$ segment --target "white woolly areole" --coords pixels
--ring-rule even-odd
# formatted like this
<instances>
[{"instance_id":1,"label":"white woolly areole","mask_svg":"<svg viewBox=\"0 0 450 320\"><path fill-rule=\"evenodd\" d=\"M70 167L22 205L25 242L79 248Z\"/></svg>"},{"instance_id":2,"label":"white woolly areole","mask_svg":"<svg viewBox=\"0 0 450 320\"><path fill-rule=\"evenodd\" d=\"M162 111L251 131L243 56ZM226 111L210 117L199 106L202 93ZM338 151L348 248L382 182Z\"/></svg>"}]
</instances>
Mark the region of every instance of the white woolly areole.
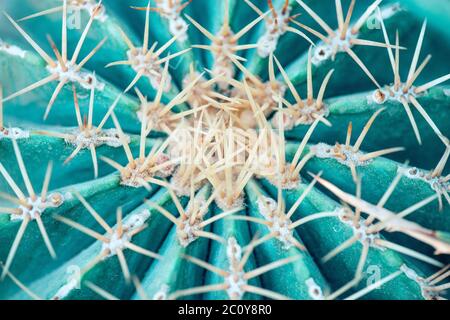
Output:
<instances>
[{"instance_id":1,"label":"white woolly areole","mask_svg":"<svg viewBox=\"0 0 450 320\"><path fill-rule=\"evenodd\" d=\"M142 181L143 180L147 177L147 174L141 163L137 163L136 167L134 168L129 168L126 177L122 172L121 177L121 185L125 185L126 186L135 188L139 188L143 186ZM142 172L140 171L143 170Z\"/></svg>"},{"instance_id":2,"label":"white woolly areole","mask_svg":"<svg viewBox=\"0 0 450 320\"><path fill-rule=\"evenodd\" d=\"M204 199L195 199L191 202L189 202L188 206L185 212L187 219L177 219L181 223L177 227L177 232L178 240L181 246L186 247L199 237L194 234L198 231L202 231L202 227L200 225L203 221L203 216L198 212L204 207L205 203ZM195 219L191 220L192 214L195 214ZM191 209L195 207L200 209L194 211ZM194 205L195 201L197 203Z\"/></svg>"},{"instance_id":3,"label":"white woolly areole","mask_svg":"<svg viewBox=\"0 0 450 320\"><path fill-rule=\"evenodd\" d=\"M265 196L258 198L257 203L259 212L263 215L266 220L272 223L272 225L268 227L271 232L275 232L279 235L276 237L283 245L283 249L287 250L293 246L291 239L294 237L293 232L289 227L291 225L292 221L284 216L280 216L277 212L277 202L271 198Z\"/></svg>"},{"instance_id":4,"label":"white woolly areole","mask_svg":"<svg viewBox=\"0 0 450 320\"><path fill-rule=\"evenodd\" d=\"M13 128L6 128L0 129L0 140L5 139L24 139L29 138L29 132L21 129L19 128L11 127Z\"/></svg>"},{"instance_id":5,"label":"white woolly areole","mask_svg":"<svg viewBox=\"0 0 450 320\"><path fill-rule=\"evenodd\" d=\"M144 167L144 162L139 159L135 159L133 166L128 165L121 173L121 185L123 185L135 188L139 188L143 186L143 181L146 181L147 178L152 178L156 176L163 178L170 176L173 172L176 166L172 164L168 164L155 172L149 172L153 165L148 165ZM157 157L154 165L157 166L166 163L170 160L169 156L165 154L159 154Z\"/></svg>"},{"instance_id":6,"label":"white woolly areole","mask_svg":"<svg viewBox=\"0 0 450 320\"><path fill-rule=\"evenodd\" d=\"M219 197L221 196L216 197L215 201L218 207L223 210L225 211L235 209L244 206L245 200L243 195L242 194L237 197L238 198L233 199L233 202L230 204L225 196L225 198Z\"/></svg>"},{"instance_id":7,"label":"white woolly areole","mask_svg":"<svg viewBox=\"0 0 450 320\"><path fill-rule=\"evenodd\" d=\"M403 10L401 7L400 3L397 2L381 8L381 15L383 19L384 20L389 18L393 16L394 14ZM378 18L378 15L375 16Z\"/></svg>"},{"instance_id":8,"label":"white woolly areole","mask_svg":"<svg viewBox=\"0 0 450 320\"><path fill-rule=\"evenodd\" d=\"M198 238L194 233L195 231L199 231L200 229L197 224L191 225L188 220L182 222L180 228L179 226L177 230L178 234L178 240L182 246L186 248L187 246L193 242ZM180 235L180 233L187 236L185 237Z\"/></svg>"},{"instance_id":9,"label":"white woolly areole","mask_svg":"<svg viewBox=\"0 0 450 320\"><path fill-rule=\"evenodd\" d=\"M410 179L415 180L420 180L428 184L435 191L441 194L445 191L450 192L450 181L444 181L445 177L440 176L436 177L432 177L432 173L416 168L417 167L409 168L400 166L397 168L397 172Z\"/></svg>"},{"instance_id":10,"label":"white woolly areole","mask_svg":"<svg viewBox=\"0 0 450 320\"><path fill-rule=\"evenodd\" d=\"M345 52L345 48L350 48L353 46L349 41L353 39L358 39L359 34L353 34L351 29L353 28L349 27L344 40L341 39L339 30L335 30L335 37L329 38L330 42L329 44L322 41L314 48L312 59L312 63L315 65L319 65L325 61L329 59L334 59L337 53L341 52ZM391 5L383 7L381 10L381 15L383 20L387 19L391 17L400 10L400 5L397 3ZM366 23L369 28L377 29L381 29L378 13L376 13L367 19Z\"/></svg>"},{"instance_id":11,"label":"white woolly areole","mask_svg":"<svg viewBox=\"0 0 450 320\"><path fill-rule=\"evenodd\" d=\"M234 64L230 59L228 55L235 55L234 49L236 45L237 45L233 39L235 34L229 29L225 30L223 29L215 36L215 40L211 45L211 50L214 60L212 68L212 76L217 77L234 78L236 71ZM216 82L220 90L227 90L229 86L229 82L220 80Z\"/></svg>"},{"instance_id":12,"label":"white woolly areole","mask_svg":"<svg viewBox=\"0 0 450 320\"><path fill-rule=\"evenodd\" d=\"M276 213L277 207L277 202L271 198L269 197L262 196L257 199L258 210L263 217L270 221L273 217L274 213Z\"/></svg>"},{"instance_id":13,"label":"white woolly areole","mask_svg":"<svg viewBox=\"0 0 450 320\"><path fill-rule=\"evenodd\" d=\"M287 163L284 167L282 172L276 175L278 176L274 177L270 177L268 180L275 185L278 185L278 179L281 179L281 186L283 190L290 190L294 189L298 187L301 181L301 177L299 175L295 176L291 173L289 168L291 163Z\"/></svg>"},{"instance_id":14,"label":"white woolly areole","mask_svg":"<svg viewBox=\"0 0 450 320\"><path fill-rule=\"evenodd\" d=\"M161 16L167 20L169 24L169 30L172 35L177 37L179 41L183 41L187 40L188 36L187 35L188 25L184 19L180 16L181 10L181 4L173 1L165 0L157 0L156 5L160 10Z\"/></svg>"},{"instance_id":15,"label":"white woolly areole","mask_svg":"<svg viewBox=\"0 0 450 320\"><path fill-rule=\"evenodd\" d=\"M128 228L131 231L139 228L142 227L151 216L151 212L147 209L144 209L139 213L131 215L126 221L124 225L124 227Z\"/></svg>"},{"instance_id":16,"label":"white woolly areole","mask_svg":"<svg viewBox=\"0 0 450 320\"><path fill-rule=\"evenodd\" d=\"M317 284L313 278L308 278L305 282L305 283L308 288L308 295L314 300L324 300L324 297L323 292L319 285Z\"/></svg>"},{"instance_id":17,"label":"white woolly areole","mask_svg":"<svg viewBox=\"0 0 450 320\"><path fill-rule=\"evenodd\" d=\"M115 233L111 235L111 236L108 243L104 242L102 245L102 251L105 252L105 251L109 252L109 255L104 258L106 258L111 257L116 255L118 250L121 250L125 248L125 244L129 242L132 238L128 237L127 233L125 233L121 236L120 236L116 233Z\"/></svg>"},{"instance_id":18,"label":"white woolly areole","mask_svg":"<svg viewBox=\"0 0 450 320\"><path fill-rule=\"evenodd\" d=\"M91 16L92 16L99 3L97 0L69 0L68 3L68 10L81 10L85 11ZM95 17L93 18L101 22L105 22L106 21L108 17L106 13L105 7L102 5L99 11Z\"/></svg>"},{"instance_id":19,"label":"white woolly areole","mask_svg":"<svg viewBox=\"0 0 450 320\"><path fill-rule=\"evenodd\" d=\"M61 300L68 296L72 290L76 289L79 285L79 281L75 278L72 278L72 279L62 286L52 298L52 300Z\"/></svg>"},{"instance_id":20,"label":"white woolly areole","mask_svg":"<svg viewBox=\"0 0 450 320\"><path fill-rule=\"evenodd\" d=\"M415 92L416 88L415 86L411 86L410 88L406 90L406 84L402 83L398 88L395 88L395 85L388 86L383 89L379 89L375 90L372 94L367 97L368 102L371 103L375 102L377 104L383 104L387 101L394 101L402 103L402 101L409 101L410 96L416 98L423 95L423 93L418 94Z\"/></svg>"},{"instance_id":21,"label":"white woolly areole","mask_svg":"<svg viewBox=\"0 0 450 320\"><path fill-rule=\"evenodd\" d=\"M150 218L151 214L149 210L145 209L139 213L134 214L127 218L124 222L122 227L124 232L120 236L116 231L111 235L108 242L102 242L102 252L108 252L109 254L103 258L106 259L115 255L116 255L118 250L122 250L125 248L125 244L131 241L132 237L131 232L143 226L146 221Z\"/></svg>"},{"instance_id":22,"label":"white woolly areole","mask_svg":"<svg viewBox=\"0 0 450 320\"><path fill-rule=\"evenodd\" d=\"M72 193L68 192L66 192L63 196L64 200L72 200L74 196L73 195Z\"/></svg>"},{"instance_id":23,"label":"white woolly areole","mask_svg":"<svg viewBox=\"0 0 450 320\"><path fill-rule=\"evenodd\" d=\"M257 43L257 50L259 57L266 58L272 53L276 50L280 38L286 31L286 27L288 26L291 8L289 6L283 15L283 10L277 10L277 19L265 19L265 31L263 35L259 39Z\"/></svg>"},{"instance_id":24,"label":"white woolly areole","mask_svg":"<svg viewBox=\"0 0 450 320\"><path fill-rule=\"evenodd\" d=\"M283 125L285 130L291 130L295 127L301 125L309 125L313 123L318 117L322 116L325 118L329 117L330 112L328 107L323 101L319 107L315 99L314 102L310 104L306 101L304 106L295 110L295 113L282 112L278 111L271 120L272 124L275 128L278 128L278 117L282 116Z\"/></svg>"},{"instance_id":25,"label":"white woolly areole","mask_svg":"<svg viewBox=\"0 0 450 320\"><path fill-rule=\"evenodd\" d=\"M233 237L229 237L227 243L227 251L226 249L227 258L229 262L236 261L240 261L242 257L242 249L235 238Z\"/></svg>"},{"instance_id":26,"label":"white woolly areole","mask_svg":"<svg viewBox=\"0 0 450 320\"><path fill-rule=\"evenodd\" d=\"M172 35L177 36L178 40L183 42L187 40L187 35L188 25L184 19L179 16L174 19L170 19L169 22L169 29Z\"/></svg>"},{"instance_id":27,"label":"white woolly areole","mask_svg":"<svg viewBox=\"0 0 450 320\"><path fill-rule=\"evenodd\" d=\"M403 264L400 268L401 271L410 279L414 281L419 285L421 289L421 293L424 299L428 300L432 300L438 297L439 295L439 291L433 290L432 291L433 286L428 283L428 281L417 274L416 271L410 268L405 264Z\"/></svg>"},{"instance_id":28,"label":"white woolly areole","mask_svg":"<svg viewBox=\"0 0 450 320\"><path fill-rule=\"evenodd\" d=\"M379 233L368 233L368 227L365 223L365 219L361 217L356 227L353 221L352 217L349 217L345 208L339 208L335 210L338 214L338 218L344 223L353 229L353 234L358 236L358 241L363 244L367 244L371 247L380 249L384 251L384 248L377 245L376 242L377 239L381 239Z\"/></svg>"},{"instance_id":29,"label":"white woolly areole","mask_svg":"<svg viewBox=\"0 0 450 320\"><path fill-rule=\"evenodd\" d=\"M330 58L334 59L337 53L344 52L346 48L350 48L353 46L350 41L358 38L358 34L353 34L350 27L348 29L344 39L341 39L339 30L335 30L335 36L329 39L331 43L325 43L322 41L313 49L311 63L317 66Z\"/></svg>"},{"instance_id":30,"label":"white woolly areole","mask_svg":"<svg viewBox=\"0 0 450 320\"><path fill-rule=\"evenodd\" d=\"M155 56L151 55L147 56L148 53L143 54L143 48L137 48L134 50L128 50L127 53L128 61L130 61L132 69L137 73L142 73L147 77L150 82L151 86L156 90L159 88L162 82L162 78L163 70L160 64L156 64ZM171 83L172 79L169 73L167 77L165 82L163 91L166 92L171 89Z\"/></svg>"},{"instance_id":31,"label":"white woolly areole","mask_svg":"<svg viewBox=\"0 0 450 320\"><path fill-rule=\"evenodd\" d=\"M48 196L45 200L42 200L40 196L36 196L36 199L28 198L25 199L27 206L21 204L18 208L23 212L19 215L13 214L10 215L10 221L24 220L27 216L30 220L34 220L38 217L42 216L42 215L46 209L59 207L64 202L65 198L62 194L58 193L53 193Z\"/></svg>"},{"instance_id":32,"label":"white woolly areole","mask_svg":"<svg viewBox=\"0 0 450 320\"><path fill-rule=\"evenodd\" d=\"M160 290L155 293L152 298L152 300L167 300L168 298L168 294L170 289L168 285L167 284L163 284L160 289Z\"/></svg>"},{"instance_id":33,"label":"white woolly areole","mask_svg":"<svg viewBox=\"0 0 450 320\"><path fill-rule=\"evenodd\" d=\"M7 53L11 55L17 56L21 58L25 58L26 51L16 46L8 44L1 39L0 40L0 51L6 52Z\"/></svg>"},{"instance_id":34,"label":"white woolly areole","mask_svg":"<svg viewBox=\"0 0 450 320\"><path fill-rule=\"evenodd\" d=\"M225 282L229 287L225 290L230 298L242 299L245 292L242 288L242 286L247 284L247 280L244 279L244 274L243 270L239 270L238 267L242 258L242 250L241 246L237 242L237 240L233 237L229 237L227 243L227 248L226 252L229 265L229 275L225 278Z\"/></svg>"},{"instance_id":35,"label":"white woolly areole","mask_svg":"<svg viewBox=\"0 0 450 320\"><path fill-rule=\"evenodd\" d=\"M49 65L46 67L49 72L54 75L58 75L58 81L63 81L64 80L68 82L77 83L85 89L91 90L93 87L97 90L104 91L105 84L99 81L96 77L94 73L92 73L80 70L77 70L77 64L72 64L69 60L66 64L66 69L68 70L63 70L63 67L58 63L54 68Z\"/></svg>"},{"instance_id":36,"label":"white woolly areole","mask_svg":"<svg viewBox=\"0 0 450 320\"><path fill-rule=\"evenodd\" d=\"M356 152L353 151L353 147L347 148L342 144L340 150L346 158L345 160L340 157L336 156L333 152L335 146L332 146L325 143L318 143L317 145L311 146L310 150L314 153L316 157L324 159L334 159L340 163L349 167L353 164L355 167L362 166L366 166L370 164L373 160L372 159L361 161L360 158L366 154L360 151Z\"/></svg>"},{"instance_id":37,"label":"white woolly areole","mask_svg":"<svg viewBox=\"0 0 450 320\"><path fill-rule=\"evenodd\" d=\"M103 145L107 145L111 147L117 148L122 146L120 140L118 131L115 129L108 129L97 132L94 127L90 132L81 131L78 129L73 132L70 138L65 139L65 142L74 146L81 146L82 149L86 149L92 146L97 147ZM124 136L128 144L130 141L129 136Z\"/></svg>"}]
</instances>

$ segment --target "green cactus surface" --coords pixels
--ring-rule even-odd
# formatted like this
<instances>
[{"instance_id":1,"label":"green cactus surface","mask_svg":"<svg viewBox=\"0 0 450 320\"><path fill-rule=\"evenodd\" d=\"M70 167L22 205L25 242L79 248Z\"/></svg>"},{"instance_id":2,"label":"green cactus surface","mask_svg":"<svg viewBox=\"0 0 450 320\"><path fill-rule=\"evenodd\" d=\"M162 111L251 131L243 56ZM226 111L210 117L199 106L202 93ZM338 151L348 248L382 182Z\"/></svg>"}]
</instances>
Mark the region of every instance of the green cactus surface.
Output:
<instances>
[{"instance_id":1,"label":"green cactus surface","mask_svg":"<svg viewBox=\"0 0 450 320\"><path fill-rule=\"evenodd\" d=\"M450 154L450 63L450 0L319 0L0 0L0 159L0 299L88 300L259 299L329 300L337 299L416 300L444 300L450 296L450 173L447 164Z\"/></svg>"}]
</instances>

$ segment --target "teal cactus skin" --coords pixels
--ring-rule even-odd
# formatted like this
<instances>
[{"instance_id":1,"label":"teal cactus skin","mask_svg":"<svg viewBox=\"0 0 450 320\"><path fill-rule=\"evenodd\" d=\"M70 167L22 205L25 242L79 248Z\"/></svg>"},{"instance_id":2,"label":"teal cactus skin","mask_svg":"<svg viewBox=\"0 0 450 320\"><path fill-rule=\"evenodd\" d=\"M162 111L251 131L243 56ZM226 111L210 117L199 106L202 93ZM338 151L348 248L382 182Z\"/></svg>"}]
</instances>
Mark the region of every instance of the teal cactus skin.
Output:
<instances>
[{"instance_id":1,"label":"teal cactus skin","mask_svg":"<svg viewBox=\"0 0 450 320\"><path fill-rule=\"evenodd\" d=\"M7 2L0 27L0 299L52 299L56 300L99 299L293 299L300 300L345 299L448 299L450 240L450 178L447 164L450 154L449 131L450 80L448 12L415 0L388 1L228 0L153 0L99 1L56 0L38 1Z\"/></svg>"}]
</instances>

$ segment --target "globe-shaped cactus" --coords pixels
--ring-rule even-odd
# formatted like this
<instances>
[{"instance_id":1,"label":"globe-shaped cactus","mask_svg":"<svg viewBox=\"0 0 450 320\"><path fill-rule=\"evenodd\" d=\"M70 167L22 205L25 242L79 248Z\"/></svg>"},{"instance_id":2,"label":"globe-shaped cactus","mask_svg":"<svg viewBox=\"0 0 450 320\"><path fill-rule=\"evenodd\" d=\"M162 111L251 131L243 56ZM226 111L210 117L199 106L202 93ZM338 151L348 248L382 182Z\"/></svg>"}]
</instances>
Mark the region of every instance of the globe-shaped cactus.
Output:
<instances>
[{"instance_id":1,"label":"globe-shaped cactus","mask_svg":"<svg viewBox=\"0 0 450 320\"><path fill-rule=\"evenodd\" d=\"M436 4L414 0L388 1L302 0L103 0L5 1L0 38L0 299L445 299L448 287L450 243L450 177L446 166L450 153L450 88L444 84L450 78L448 16L450 6L446 0Z\"/></svg>"}]
</instances>

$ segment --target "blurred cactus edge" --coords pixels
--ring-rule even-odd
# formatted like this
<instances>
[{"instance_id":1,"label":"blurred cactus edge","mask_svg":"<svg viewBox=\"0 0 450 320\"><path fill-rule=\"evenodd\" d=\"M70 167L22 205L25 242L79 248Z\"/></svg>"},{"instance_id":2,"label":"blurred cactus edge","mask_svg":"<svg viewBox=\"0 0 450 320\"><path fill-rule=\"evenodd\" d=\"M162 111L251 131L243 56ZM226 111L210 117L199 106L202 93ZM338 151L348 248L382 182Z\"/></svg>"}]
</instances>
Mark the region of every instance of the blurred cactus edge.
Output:
<instances>
[{"instance_id":1,"label":"blurred cactus edge","mask_svg":"<svg viewBox=\"0 0 450 320\"><path fill-rule=\"evenodd\" d=\"M450 294L450 5L449 0L0 0L0 300L347 300L447 300Z\"/></svg>"}]
</instances>

